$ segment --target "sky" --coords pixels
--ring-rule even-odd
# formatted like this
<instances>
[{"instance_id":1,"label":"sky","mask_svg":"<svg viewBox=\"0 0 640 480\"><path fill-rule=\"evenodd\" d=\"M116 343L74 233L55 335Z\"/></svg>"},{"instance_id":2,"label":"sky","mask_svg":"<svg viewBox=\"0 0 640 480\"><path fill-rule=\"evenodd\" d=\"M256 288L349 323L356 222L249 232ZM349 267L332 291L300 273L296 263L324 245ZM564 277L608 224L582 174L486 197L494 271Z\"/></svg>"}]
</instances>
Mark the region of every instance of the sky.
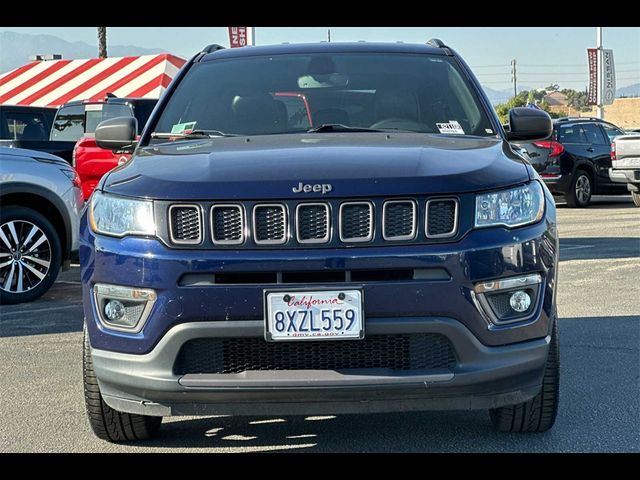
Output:
<instances>
[{"instance_id":1,"label":"sky","mask_svg":"<svg viewBox=\"0 0 640 480\"><path fill-rule=\"evenodd\" d=\"M536 88L558 82L564 88L585 89L587 82L587 48L596 47L596 27L256 27L256 44L316 42L327 40L327 30L331 29L331 41L371 41L421 43L433 37L441 39L461 54L485 86L498 90L509 88L511 84L511 60L516 59L518 85ZM108 27L108 43L115 45L131 45L150 48L159 48L183 57L190 57L206 45L216 42L227 47L229 42L226 27ZM603 46L614 50L618 88L640 82L640 27L603 27ZM96 27L0 27L0 31L11 31L34 34L52 34L69 41L83 41L90 44L96 43Z\"/></svg>"}]
</instances>

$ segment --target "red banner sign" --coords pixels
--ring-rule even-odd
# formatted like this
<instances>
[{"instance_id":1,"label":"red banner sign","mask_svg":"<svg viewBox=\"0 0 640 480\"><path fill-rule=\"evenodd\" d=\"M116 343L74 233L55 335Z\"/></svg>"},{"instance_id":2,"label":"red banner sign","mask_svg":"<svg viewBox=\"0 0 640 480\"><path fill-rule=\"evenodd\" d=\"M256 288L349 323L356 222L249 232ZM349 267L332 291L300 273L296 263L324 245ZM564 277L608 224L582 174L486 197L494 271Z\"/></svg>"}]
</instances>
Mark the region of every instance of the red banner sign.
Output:
<instances>
[{"instance_id":1,"label":"red banner sign","mask_svg":"<svg viewBox=\"0 0 640 480\"><path fill-rule=\"evenodd\" d=\"M596 48L587 49L588 56L589 74L589 83L587 99L587 105L597 105L598 87L597 69L598 57Z\"/></svg>"},{"instance_id":2,"label":"red banner sign","mask_svg":"<svg viewBox=\"0 0 640 480\"><path fill-rule=\"evenodd\" d=\"M233 48L242 47L253 44L252 43L249 38L250 32L250 27L228 27L229 35L230 47Z\"/></svg>"}]
</instances>

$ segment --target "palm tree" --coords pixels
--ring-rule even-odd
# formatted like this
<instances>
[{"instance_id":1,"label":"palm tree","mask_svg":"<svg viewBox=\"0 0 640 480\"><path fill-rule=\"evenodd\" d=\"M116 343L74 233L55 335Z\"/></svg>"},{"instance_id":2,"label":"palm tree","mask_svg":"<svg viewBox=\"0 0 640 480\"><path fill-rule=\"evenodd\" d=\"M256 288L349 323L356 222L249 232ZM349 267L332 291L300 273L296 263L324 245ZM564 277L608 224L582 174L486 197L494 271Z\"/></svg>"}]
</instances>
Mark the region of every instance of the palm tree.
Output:
<instances>
[{"instance_id":1,"label":"palm tree","mask_svg":"<svg viewBox=\"0 0 640 480\"><path fill-rule=\"evenodd\" d=\"M99 54L99 58L107 58L107 27L97 27L98 40Z\"/></svg>"}]
</instances>

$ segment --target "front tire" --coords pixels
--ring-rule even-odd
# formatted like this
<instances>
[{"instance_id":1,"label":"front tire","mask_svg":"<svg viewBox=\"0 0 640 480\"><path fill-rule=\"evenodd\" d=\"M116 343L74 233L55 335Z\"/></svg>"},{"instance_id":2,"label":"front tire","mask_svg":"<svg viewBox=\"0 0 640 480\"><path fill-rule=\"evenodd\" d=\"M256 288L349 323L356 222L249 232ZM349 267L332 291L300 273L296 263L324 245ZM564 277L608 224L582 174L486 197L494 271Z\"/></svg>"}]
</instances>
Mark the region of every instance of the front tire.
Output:
<instances>
[{"instance_id":1,"label":"front tire","mask_svg":"<svg viewBox=\"0 0 640 480\"><path fill-rule=\"evenodd\" d=\"M545 368L542 387L541 391L532 399L526 402L490 410L490 417L495 429L504 432L544 432L548 430L554 425L557 414L559 401L559 370L560 366L558 333L556 319L553 327L548 356Z\"/></svg>"},{"instance_id":2,"label":"front tire","mask_svg":"<svg viewBox=\"0 0 640 480\"><path fill-rule=\"evenodd\" d=\"M593 182L589 173L584 170L576 170L569 192L566 195L566 200L569 207L574 208L582 208L587 207L590 203L593 191Z\"/></svg>"},{"instance_id":3,"label":"front tire","mask_svg":"<svg viewBox=\"0 0 640 480\"><path fill-rule=\"evenodd\" d=\"M58 276L61 264L61 246L59 237L53 225L41 214L30 208L18 206L10 206L1 209L0 218L0 304L13 304L33 301L48 291Z\"/></svg>"},{"instance_id":4,"label":"front tire","mask_svg":"<svg viewBox=\"0 0 640 480\"><path fill-rule=\"evenodd\" d=\"M85 326L83 344L83 376L85 404L90 426L97 437L103 440L116 443L150 439L157 433L162 421L162 417L157 417L120 412L109 407L103 400L93 368L87 331Z\"/></svg>"},{"instance_id":5,"label":"front tire","mask_svg":"<svg viewBox=\"0 0 640 480\"><path fill-rule=\"evenodd\" d=\"M631 194L633 202L636 207L640 207L640 191L636 192L637 191L632 191Z\"/></svg>"}]
</instances>

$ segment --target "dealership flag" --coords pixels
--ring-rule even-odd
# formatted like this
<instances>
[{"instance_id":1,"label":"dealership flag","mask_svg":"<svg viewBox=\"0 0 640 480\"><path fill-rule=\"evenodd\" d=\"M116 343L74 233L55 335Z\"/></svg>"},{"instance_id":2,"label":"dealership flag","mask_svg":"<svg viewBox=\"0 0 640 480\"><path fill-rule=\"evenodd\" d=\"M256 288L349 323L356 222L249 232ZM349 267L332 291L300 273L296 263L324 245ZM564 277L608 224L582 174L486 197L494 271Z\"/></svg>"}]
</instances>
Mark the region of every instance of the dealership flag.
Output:
<instances>
[{"instance_id":1,"label":"dealership flag","mask_svg":"<svg viewBox=\"0 0 640 480\"><path fill-rule=\"evenodd\" d=\"M602 52L603 66L602 71L603 76L601 88L602 88L602 95L601 97L603 105L609 105L613 103L615 98L616 83L615 80L615 71L613 53L612 49L604 49Z\"/></svg>"},{"instance_id":2,"label":"dealership flag","mask_svg":"<svg viewBox=\"0 0 640 480\"><path fill-rule=\"evenodd\" d=\"M253 27L228 27L230 47L232 48L243 47L249 45L254 45L254 40Z\"/></svg>"},{"instance_id":3,"label":"dealership flag","mask_svg":"<svg viewBox=\"0 0 640 480\"><path fill-rule=\"evenodd\" d=\"M590 48L586 50L588 54L589 76L589 84L587 100L587 105L597 105L598 86L597 79L597 48Z\"/></svg>"}]
</instances>

